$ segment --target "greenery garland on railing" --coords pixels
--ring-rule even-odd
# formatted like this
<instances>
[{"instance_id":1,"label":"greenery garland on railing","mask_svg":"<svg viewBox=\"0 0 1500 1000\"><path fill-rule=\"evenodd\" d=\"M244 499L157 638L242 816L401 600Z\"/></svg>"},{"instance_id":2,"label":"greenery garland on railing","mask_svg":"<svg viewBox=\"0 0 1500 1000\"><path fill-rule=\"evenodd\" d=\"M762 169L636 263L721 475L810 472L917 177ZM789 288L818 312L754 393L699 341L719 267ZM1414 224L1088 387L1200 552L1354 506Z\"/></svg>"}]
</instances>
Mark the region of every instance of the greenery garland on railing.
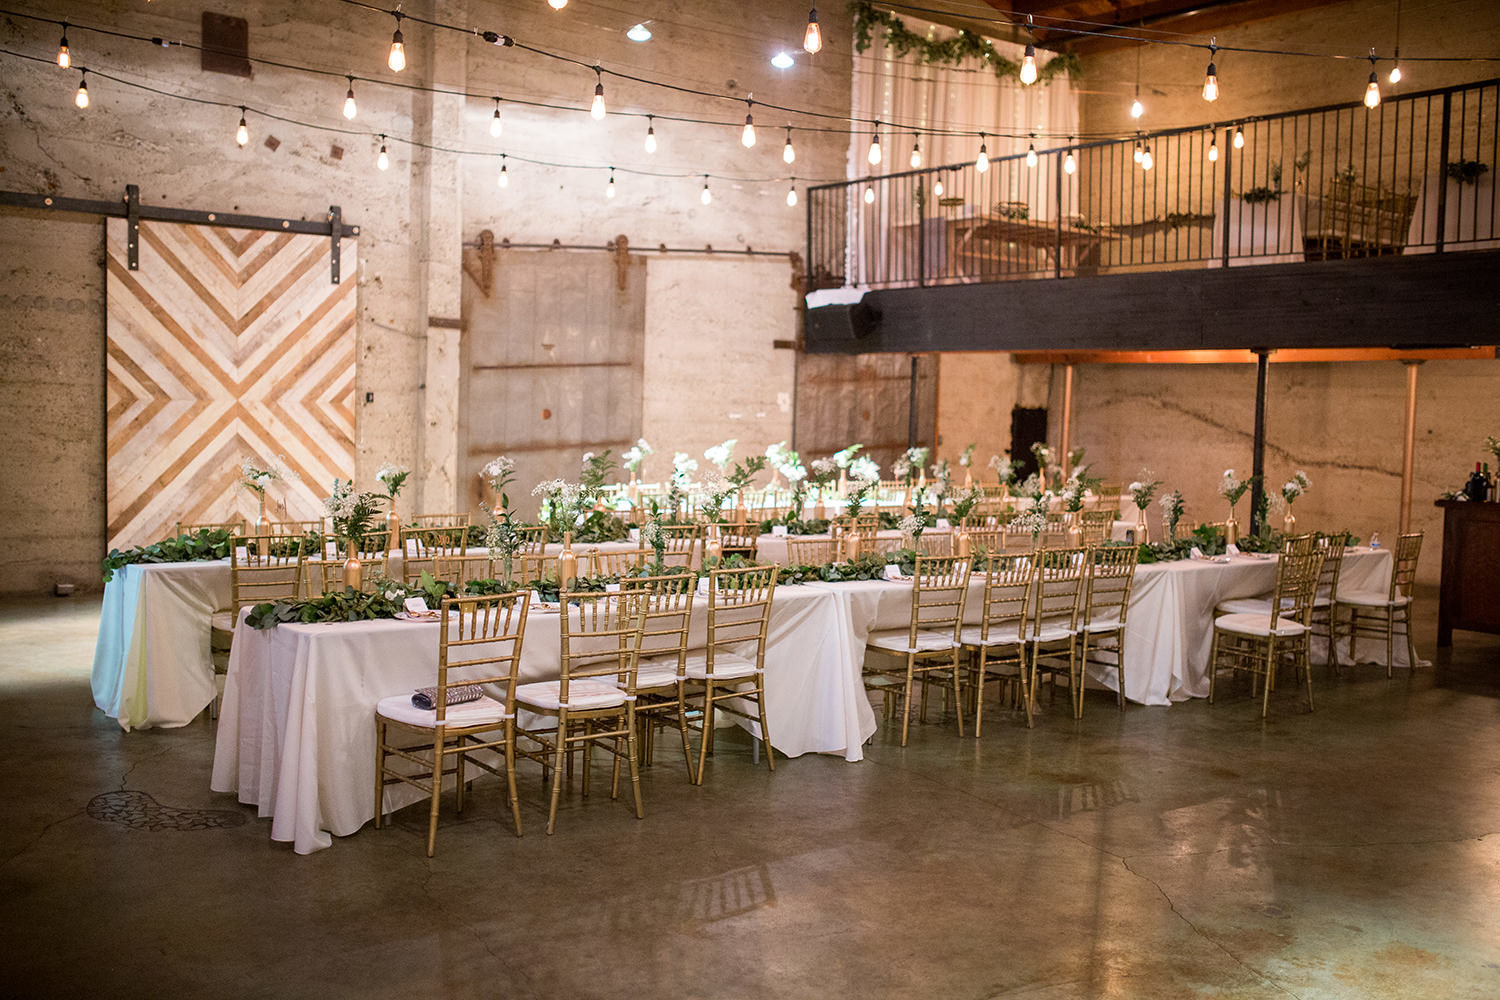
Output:
<instances>
[{"instance_id":1,"label":"greenery garland on railing","mask_svg":"<svg viewBox=\"0 0 1500 1000\"><path fill-rule=\"evenodd\" d=\"M895 14L878 10L867 0L855 0L847 5L853 20L856 52L863 53L871 47L875 30L881 30L887 45L899 56L916 53L924 64L944 64L958 66L969 60L975 60L989 66L998 78L1019 78L1020 62L1010 60L999 54L991 43L975 33L960 29L956 36L939 40L931 40L912 30ZM1045 82L1062 73L1075 77L1080 75L1081 65L1077 56L1071 53L1056 54L1046 63L1038 65L1038 82Z\"/></svg>"},{"instance_id":2,"label":"greenery garland on railing","mask_svg":"<svg viewBox=\"0 0 1500 1000\"><path fill-rule=\"evenodd\" d=\"M117 571L128 565L146 563L162 563L219 560L228 557L231 533L224 529L202 529L197 532L177 536L144 546L123 550L113 548L101 563L103 582L110 582Z\"/></svg>"}]
</instances>

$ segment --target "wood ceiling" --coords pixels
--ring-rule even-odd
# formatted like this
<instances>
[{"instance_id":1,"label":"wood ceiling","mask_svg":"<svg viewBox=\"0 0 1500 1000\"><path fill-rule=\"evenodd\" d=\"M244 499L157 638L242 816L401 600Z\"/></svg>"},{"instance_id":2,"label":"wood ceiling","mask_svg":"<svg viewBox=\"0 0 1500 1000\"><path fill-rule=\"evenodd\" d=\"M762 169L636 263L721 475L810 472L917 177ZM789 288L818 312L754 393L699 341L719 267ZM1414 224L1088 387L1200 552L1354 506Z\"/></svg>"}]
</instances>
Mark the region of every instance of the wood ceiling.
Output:
<instances>
[{"instance_id":1,"label":"wood ceiling","mask_svg":"<svg viewBox=\"0 0 1500 1000\"><path fill-rule=\"evenodd\" d=\"M1035 20L1034 41L1040 48L1083 55L1134 45L1130 39L1111 37L1115 30L1126 32L1138 29L1209 35L1234 26L1339 3L1346 0L1108 0L915 0L909 3L880 3L875 4L915 21L925 20L990 36L1025 42L1025 31L1011 30L996 20L1024 20L1029 14ZM1073 25L1091 34L1060 30L1059 21L1090 23Z\"/></svg>"}]
</instances>

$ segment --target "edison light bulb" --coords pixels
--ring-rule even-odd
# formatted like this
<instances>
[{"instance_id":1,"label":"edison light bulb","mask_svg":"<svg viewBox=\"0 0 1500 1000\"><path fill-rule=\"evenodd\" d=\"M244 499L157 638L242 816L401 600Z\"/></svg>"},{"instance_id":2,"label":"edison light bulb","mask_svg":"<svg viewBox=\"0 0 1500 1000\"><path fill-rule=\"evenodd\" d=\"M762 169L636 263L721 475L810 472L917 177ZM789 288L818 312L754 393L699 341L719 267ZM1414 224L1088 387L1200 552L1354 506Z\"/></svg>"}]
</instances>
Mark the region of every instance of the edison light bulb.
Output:
<instances>
[{"instance_id":1,"label":"edison light bulb","mask_svg":"<svg viewBox=\"0 0 1500 1000\"><path fill-rule=\"evenodd\" d=\"M378 168L383 171L388 170L390 164L386 146L383 143L378 153L377 164Z\"/></svg>"},{"instance_id":2,"label":"edison light bulb","mask_svg":"<svg viewBox=\"0 0 1500 1000\"><path fill-rule=\"evenodd\" d=\"M1381 101L1381 97L1379 87L1377 80L1376 74L1373 70L1370 74L1368 83L1364 98L1364 103L1367 108L1372 109L1378 107Z\"/></svg>"},{"instance_id":3,"label":"edison light bulb","mask_svg":"<svg viewBox=\"0 0 1500 1000\"><path fill-rule=\"evenodd\" d=\"M1145 170L1151 170L1154 165L1154 159L1148 144L1143 151L1140 166Z\"/></svg>"},{"instance_id":4,"label":"edison light bulb","mask_svg":"<svg viewBox=\"0 0 1500 1000\"><path fill-rule=\"evenodd\" d=\"M648 130L644 142L644 149L649 154L653 154L658 148L657 140L654 131L654 126L648 126Z\"/></svg>"},{"instance_id":5,"label":"edison light bulb","mask_svg":"<svg viewBox=\"0 0 1500 1000\"><path fill-rule=\"evenodd\" d=\"M78 89L75 95L75 104L78 109L86 109L89 105L89 97L85 83L81 81Z\"/></svg>"},{"instance_id":6,"label":"edison light bulb","mask_svg":"<svg viewBox=\"0 0 1500 1000\"><path fill-rule=\"evenodd\" d=\"M702 204L706 206L710 204L712 200L712 195L707 182L706 181L700 195L700 200Z\"/></svg>"},{"instance_id":7,"label":"edison light bulb","mask_svg":"<svg viewBox=\"0 0 1500 1000\"><path fill-rule=\"evenodd\" d=\"M1245 140L1242 129L1237 126L1233 140L1233 147L1236 149L1242 149L1245 144Z\"/></svg>"},{"instance_id":8,"label":"edison light bulb","mask_svg":"<svg viewBox=\"0 0 1500 1000\"><path fill-rule=\"evenodd\" d=\"M867 155L867 159L870 165L879 165L882 160L882 152L878 133L873 136Z\"/></svg>"},{"instance_id":9,"label":"edison light bulb","mask_svg":"<svg viewBox=\"0 0 1500 1000\"><path fill-rule=\"evenodd\" d=\"M1144 107L1138 97L1133 101L1130 110L1130 114L1132 118L1137 119L1141 118L1144 113Z\"/></svg>"},{"instance_id":10,"label":"edison light bulb","mask_svg":"<svg viewBox=\"0 0 1500 1000\"><path fill-rule=\"evenodd\" d=\"M70 52L67 38L65 32L61 38L56 61L58 66L65 69L69 68L71 64Z\"/></svg>"},{"instance_id":11,"label":"edison light bulb","mask_svg":"<svg viewBox=\"0 0 1500 1000\"><path fill-rule=\"evenodd\" d=\"M922 159L919 142L914 142L909 160L909 164L912 169L917 169L921 167Z\"/></svg>"},{"instance_id":12,"label":"edison light bulb","mask_svg":"<svg viewBox=\"0 0 1500 1000\"><path fill-rule=\"evenodd\" d=\"M566 7L568 0L548 0L549 5L555 10L560 10Z\"/></svg>"},{"instance_id":13,"label":"edison light bulb","mask_svg":"<svg viewBox=\"0 0 1500 1000\"><path fill-rule=\"evenodd\" d=\"M348 120L353 120L357 114L357 106L353 90L352 91L352 84L347 93L343 108L343 115Z\"/></svg>"},{"instance_id":14,"label":"edison light bulb","mask_svg":"<svg viewBox=\"0 0 1500 1000\"><path fill-rule=\"evenodd\" d=\"M756 142L756 137L754 128L752 115L747 114L741 138L742 145L746 148L752 148Z\"/></svg>"},{"instance_id":15,"label":"edison light bulb","mask_svg":"<svg viewBox=\"0 0 1500 1000\"><path fill-rule=\"evenodd\" d=\"M1036 168L1038 161L1038 157L1033 144L1029 145L1025 160L1026 164L1029 168Z\"/></svg>"},{"instance_id":16,"label":"edison light bulb","mask_svg":"<svg viewBox=\"0 0 1500 1000\"><path fill-rule=\"evenodd\" d=\"M503 189L508 187L509 179L506 165L503 164L497 178L497 186Z\"/></svg>"},{"instance_id":17,"label":"edison light bulb","mask_svg":"<svg viewBox=\"0 0 1500 1000\"><path fill-rule=\"evenodd\" d=\"M249 141L249 134L246 120L243 115L239 121L235 135L236 143L243 148Z\"/></svg>"},{"instance_id":18,"label":"edison light bulb","mask_svg":"<svg viewBox=\"0 0 1500 1000\"><path fill-rule=\"evenodd\" d=\"M1216 143L1216 139L1212 140L1208 150L1207 157L1210 162L1217 162L1219 155Z\"/></svg>"},{"instance_id":19,"label":"edison light bulb","mask_svg":"<svg viewBox=\"0 0 1500 1000\"><path fill-rule=\"evenodd\" d=\"M1019 73L1019 78L1021 83L1028 86L1036 82L1038 75L1034 45L1028 44L1025 49L1021 67Z\"/></svg>"},{"instance_id":20,"label":"edison light bulb","mask_svg":"<svg viewBox=\"0 0 1500 1000\"><path fill-rule=\"evenodd\" d=\"M803 45L805 51L813 55L822 49L822 39L816 9L812 8L810 12Z\"/></svg>"},{"instance_id":21,"label":"edison light bulb","mask_svg":"<svg viewBox=\"0 0 1500 1000\"><path fill-rule=\"evenodd\" d=\"M1143 150L1141 145L1138 141L1135 145L1133 152L1133 159L1136 164L1141 164L1143 157Z\"/></svg>"},{"instance_id":22,"label":"edison light bulb","mask_svg":"<svg viewBox=\"0 0 1500 1000\"><path fill-rule=\"evenodd\" d=\"M502 120L498 106L497 106L493 113L490 123L489 131L491 136L497 138L501 136L503 131L503 125Z\"/></svg>"},{"instance_id":23,"label":"edison light bulb","mask_svg":"<svg viewBox=\"0 0 1500 1000\"><path fill-rule=\"evenodd\" d=\"M783 161L787 164L792 164L795 160L796 156L790 135L788 135L783 151Z\"/></svg>"},{"instance_id":24,"label":"edison light bulb","mask_svg":"<svg viewBox=\"0 0 1500 1000\"><path fill-rule=\"evenodd\" d=\"M393 39L388 57L388 67L395 72L401 72L406 67L406 60L402 33L398 26L393 35Z\"/></svg>"},{"instance_id":25,"label":"edison light bulb","mask_svg":"<svg viewBox=\"0 0 1500 1000\"><path fill-rule=\"evenodd\" d=\"M867 185L863 195L864 204L873 204L875 200L875 194L873 186Z\"/></svg>"},{"instance_id":26,"label":"edison light bulb","mask_svg":"<svg viewBox=\"0 0 1500 1000\"><path fill-rule=\"evenodd\" d=\"M595 120L602 120L606 115L606 106L604 96L604 88L601 81L596 86L590 113Z\"/></svg>"},{"instance_id":27,"label":"edison light bulb","mask_svg":"<svg viewBox=\"0 0 1500 1000\"><path fill-rule=\"evenodd\" d=\"M989 168L989 160L985 146L982 142L979 153L975 162L975 167L977 173L984 174Z\"/></svg>"},{"instance_id":28,"label":"edison light bulb","mask_svg":"<svg viewBox=\"0 0 1500 1000\"><path fill-rule=\"evenodd\" d=\"M1218 100L1219 90L1215 65L1211 62L1208 67L1206 76L1202 91L1202 98L1209 103Z\"/></svg>"},{"instance_id":29,"label":"edison light bulb","mask_svg":"<svg viewBox=\"0 0 1500 1000\"><path fill-rule=\"evenodd\" d=\"M1069 150L1064 158L1063 168L1066 174L1073 175L1076 171L1076 163L1073 152Z\"/></svg>"},{"instance_id":30,"label":"edison light bulb","mask_svg":"<svg viewBox=\"0 0 1500 1000\"><path fill-rule=\"evenodd\" d=\"M606 197L612 199L616 196L616 189L614 177L611 176L608 182L606 192Z\"/></svg>"},{"instance_id":31,"label":"edison light bulb","mask_svg":"<svg viewBox=\"0 0 1500 1000\"><path fill-rule=\"evenodd\" d=\"M1388 77L1388 82L1393 85L1399 83L1402 78L1402 73L1398 63L1392 67Z\"/></svg>"},{"instance_id":32,"label":"edison light bulb","mask_svg":"<svg viewBox=\"0 0 1500 1000\"><path fill-rule=\"evenodd\" d=\"M941 198L944 193L944 186L940 177L935 180L933 187L933 191L934 197Z\"/></svg>"},{"instance_id":33,"label":"edison light bulb","mask_svg":"<svg viewBox=\"0 0 1500 1000\"><path fill-rule=\"evenodd\" d=\"M795 207L798 202L798 198L795 186L791 186L788 191L786 198L786 203L788 207Z\"/></svg>"}]
</instances>

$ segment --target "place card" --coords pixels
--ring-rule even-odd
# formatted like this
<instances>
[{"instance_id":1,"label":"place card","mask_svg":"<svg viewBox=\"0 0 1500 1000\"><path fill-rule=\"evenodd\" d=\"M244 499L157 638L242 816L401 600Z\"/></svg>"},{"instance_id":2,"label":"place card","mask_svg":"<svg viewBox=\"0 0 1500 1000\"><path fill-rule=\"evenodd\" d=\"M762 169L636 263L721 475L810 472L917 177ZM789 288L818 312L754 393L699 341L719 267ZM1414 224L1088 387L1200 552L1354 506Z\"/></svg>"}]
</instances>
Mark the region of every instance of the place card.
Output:
<instances>
[{"instance_id":1,"label":"place card","mask_svg":"<svg viewBox=\"0 0 1500 1000\"><path fill-rule=\"evenodd\" d=\"M1241 554L1240 550L1237 545L1233 543L1226 544L1226 554L1232 556L1237 556Z\"/></svg>"},{"instance_id":2,"label":"place card","mask_svg":"<svg viewBox=\"0 0 1500 1000\"><path fill-rule=\"evenodd\" d=\"M774 525L771 529L771 533L773 537L786 537L788 534L788 529L786 525Z\"/></svg>"},{"instance_id":3,"label":"place card","mask_svg":"<svg viewBox=\"0 0 1500 1000\"><path fill-rule=\"evenodd\" d=\"M407 613L415 615L427 615L431 612L422 596L405 598L403 605L404 609Z\"/></svg>"},{"instance_id":4,"label":"place card","mask_svg":"<svg viewBox=\"0 0 1500 1000\"><path fill-rule=\"evenodd\" d=\"M1201 560L1205 558L1204 554L1198 546L1192 546L1190 549L1190 558L1196 560Z\"/></svg>"},{"instance_id":5,"label":"place card","mask_svg":"<svg viewBox=\"0 0 1500 1000\"><path fill-rule=\"evenodd\" d=\"M935 525L937 529L947 530L951 528L950 521L946 518L938 518Z\"/></svg>"}]
</instances>

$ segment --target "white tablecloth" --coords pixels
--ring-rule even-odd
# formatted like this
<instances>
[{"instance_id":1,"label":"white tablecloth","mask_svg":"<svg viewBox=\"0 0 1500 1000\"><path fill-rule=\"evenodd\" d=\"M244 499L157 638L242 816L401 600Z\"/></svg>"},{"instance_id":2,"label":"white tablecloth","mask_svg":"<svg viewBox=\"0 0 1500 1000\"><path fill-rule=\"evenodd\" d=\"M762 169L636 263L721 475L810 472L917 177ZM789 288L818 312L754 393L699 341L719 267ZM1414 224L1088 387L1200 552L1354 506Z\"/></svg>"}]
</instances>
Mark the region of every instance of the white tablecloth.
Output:
<instances>
[{"instance_id":1,"label":"white tablecloth","mask_svg":"<svg viewBox=\"0 0 1500 1000\"><path fill-rule=\"evenodd\" d=\"M210 618L214 611L231 603L229 561L127 565L105 585L91 684L95 704L124 728L176 727L188 724L214 700L216 690L209 648Z\"/></svg>"},{"instance_id":2,"label":"white tablecloth","mask_svg":"<svg viewBox=\"0 0 1500 1000\"><path fill-rule=\"evenodd\" d=\"M217 736L212 788L233 793L272 820L272 839L292 842L298 854L329 847L332 835L351 835L374 816L374 708L380 698L434 683L439 630L436 624L381 621L322 625L286 625L260 632L241 624L236 633ZM827 589L785 586L775 592L766 653L766 706L772 746L791 757L810 752L840 753L853 762L862 759L862 744L877 728L861 682L862 645L856 648L845 604ZM557 676L559 649L557 616L538 612L529 617L520 671L524 681ZM701 645L706 627L706 605L696 605L690 642ZM419 796L405 786L387 791L386 808L395 808Z\"/></svg>"},{"instance_id":3,"label":"white tablecloth","mask_svg":"<svg viewBox=\"0 0 1500 1000\"><path fill-rule=\"evenodd\" d=\"M1444 233L1445 251L1465 251L1493 249L1500 246L1500 215L1497 211L1494 173L1484 173L1472 185L1447 178ZM1427 254L1435 252L1437 236L1438 177L1428 177L1415 205L1403 254Z\"/></svg>"},{"instance_id":4,"label":"white tablecloth","mask_svg":"<svg viewBox=\"0 0 1500 1000\"><path fill-rule=\"evenodd\" d=\"M1248 203L1237 197L1230 198L1225 214L1215 213L1212 243L1208 249L1207 267L1214 268L1222 266L1225 226L1229 226L1229 267L1278 263L1301 262L1304 258L1303 221L1307 208L1306 197L1286 191L1281 196L1268 202Z\"/></svg>"}]
</instances>

